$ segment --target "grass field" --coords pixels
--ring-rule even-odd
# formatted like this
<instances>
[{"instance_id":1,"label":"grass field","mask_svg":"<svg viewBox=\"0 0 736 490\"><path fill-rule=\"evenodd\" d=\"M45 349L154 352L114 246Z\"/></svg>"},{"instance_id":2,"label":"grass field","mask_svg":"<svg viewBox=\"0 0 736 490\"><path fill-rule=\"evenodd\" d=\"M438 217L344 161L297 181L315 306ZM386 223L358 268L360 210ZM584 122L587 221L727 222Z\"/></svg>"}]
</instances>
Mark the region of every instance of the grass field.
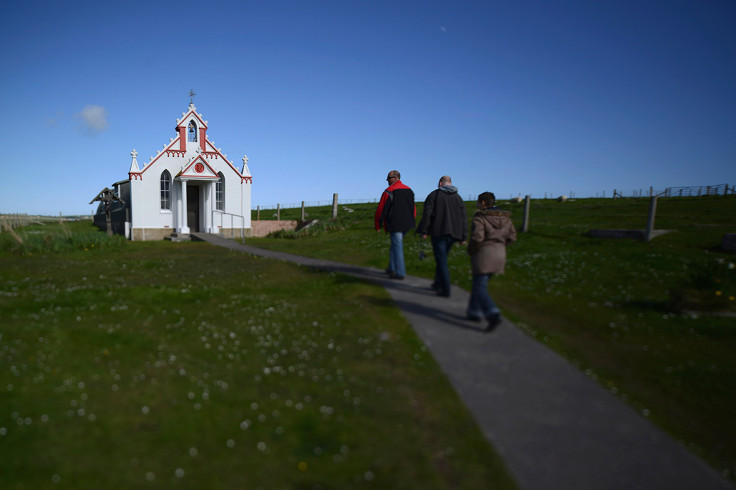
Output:
<instances>
[{"instance_id":1,"label":"grass field","mask_svg":"<svg viewBox=\"0 0 736 490\"><path fill-rule=\"evenodd\" d=\"M325 273L218 249L204 243L130 242L98 232L88 223L37 226L0 234L0 489L86 488L299 489L383 488L517 488L500 461L432 358L382 288L341 275Z\"/></svg>"},{"instance_id":2,"label":"grass field","mask_svg":"<svg viewBox=\"0 0 736 490\"><path fill-rule=\"evenodd\" d=\"M3 232L0 239L0 488L88 487L277 488L407 488L514 488L511 480L423 346L380 288L338 275L306 271L293 266L216 250L204 244L133 243L111 238L80 223L65 231L34 227L21 231L24 244ZM489 288L505 315L526 332L562 354L586 374L660 426L730 479L736 474L736 422L732 415L736 394L735 256L720 249L722 235L736 232L736 196L659 199L656 228L673 230L649 242L597 239L585 235L592 228L645 228L649 199L532 200L530 228L510 249L506 275L493 277ZM372 229L374 204L341 206L337 220L330 220L331 207L307 209L320 222L303 232L247 240L247 244L379 268L387 267L388 238ZM434 268L430 245L411 235L405 242L408 273L431 278ZM469 257L458 245L449 254L453 283L470 289ZM499 203L511 211L520 230L523 204ZM281 210L282 219L298 219L300 209Z\"/></svg>"},{"instance_id":3,"label":"grass field","mask_svg":"<svg viewBox=\"0 0 736 490\"><path fill-rule=\"evenodd\" d=\"M656 228L672 231L647 242L624 239L599 239L586 236L589 229L643 229L647 221L649 199L581 199L572 201L532 200L529 229L510 249L506 274L492 278L489 288L505 314L529 334L562 354L588 375L678 439L733 481L736 470L736 418L732 417L736 400L736 300L736 257L720 249L723 234L736 232L736 195L658 199ZM251 239L248 244L380 268L387 266L388 238L373 230L372 216L375 205L342 206L338 220L305 235L281 233L281 238ZM408 273L431 278L434 267L430 245L411 235L404 241ZM456 246L449 255L452 281L469 291L471 278L468 258L462 247ZM524 204L503 202L499 205L512 211L516 227L520 230ZM330 208L311 210L311 218L328 219ZM289 219L287 212L300 210L282 210L282 219ZM469 214L475 203L468 203Z\"/></svg>"}]
</instances>

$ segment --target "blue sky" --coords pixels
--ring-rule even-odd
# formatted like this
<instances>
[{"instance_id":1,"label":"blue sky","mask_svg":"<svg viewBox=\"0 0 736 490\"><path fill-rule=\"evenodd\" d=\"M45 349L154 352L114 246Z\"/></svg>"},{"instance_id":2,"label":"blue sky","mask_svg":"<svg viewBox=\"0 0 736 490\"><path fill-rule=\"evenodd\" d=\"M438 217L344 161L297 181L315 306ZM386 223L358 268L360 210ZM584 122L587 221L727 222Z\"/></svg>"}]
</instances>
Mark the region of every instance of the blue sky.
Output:
<instances>
[{"instance_id":1,"label":"blue sky","mask_svg":"<svg viewBox=\"0 0 736 490\"><path fill-rule=\"evenodd\" d=\"M447 173L466 198L490 189L500 197L530 194L534 198L572 193L582 197L672 186L736 184L736 4L732 0L390 1L345 0L341 1L92 1L42 2L0 1L0 100L4 115L0 211L37 214L90 213L95 207L87 204L101 189L127 177L133 148L143 164L174 136L175 121L188 108L190 88L196 92L195 105L209 123L208 136L237 165L246 153L253 178L253 206L330 200L379 198L388 171L396 168L421 201Z\"/></svg>"}]
</instances>

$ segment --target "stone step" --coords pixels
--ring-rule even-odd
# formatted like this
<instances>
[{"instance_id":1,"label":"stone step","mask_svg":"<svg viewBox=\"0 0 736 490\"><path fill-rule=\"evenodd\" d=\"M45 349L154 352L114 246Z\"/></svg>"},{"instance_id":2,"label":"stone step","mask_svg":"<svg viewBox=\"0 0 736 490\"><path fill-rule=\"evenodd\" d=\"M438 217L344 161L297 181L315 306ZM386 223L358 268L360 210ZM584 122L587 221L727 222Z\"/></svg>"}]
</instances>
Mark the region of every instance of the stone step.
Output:
<instances>
[{"instance_id":1,"label":"stone step","mask_svg":"<svg viewBox=\"0 0 736 490\"><path fill-rule=\"evenodd\" d=\"M169 240L173 242L180 242L191 241L191 235L189 234L172 233L169 237L166 237L166 240Z\"/></svg>"}]
</instances>

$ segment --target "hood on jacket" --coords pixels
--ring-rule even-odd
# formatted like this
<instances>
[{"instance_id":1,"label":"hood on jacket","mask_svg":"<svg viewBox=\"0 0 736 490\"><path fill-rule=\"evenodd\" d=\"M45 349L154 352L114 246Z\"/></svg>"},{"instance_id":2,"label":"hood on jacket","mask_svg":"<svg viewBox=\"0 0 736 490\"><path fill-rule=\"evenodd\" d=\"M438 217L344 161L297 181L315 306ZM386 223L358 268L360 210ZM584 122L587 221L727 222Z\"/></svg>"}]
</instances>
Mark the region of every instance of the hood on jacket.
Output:
<instances>
[{"instance_id":1,"label":"hood on jacket","mask_svg":"<svg viewBox=\"0 0 736 490\"><path fill-rule=\"evenodd\" d=\"M448 194L458 193L458 189L454 186L450 185L446 185L446 186L439 187L439 190Z\"/></svg>"},{"instance_id":2,"label":"hood on jacket","mask_svg":"<svg viewBox=\"0 0 736 490\"><path fill-rule=\"evenodd\" d=\"M505 224L507 218L510 218L511 214L511 211L506 211L494 206L495 207L480 209L475 211L475 216L483 216L488 223L494 228L498 229L502 228Z\"/></svg>"}]
</instances>

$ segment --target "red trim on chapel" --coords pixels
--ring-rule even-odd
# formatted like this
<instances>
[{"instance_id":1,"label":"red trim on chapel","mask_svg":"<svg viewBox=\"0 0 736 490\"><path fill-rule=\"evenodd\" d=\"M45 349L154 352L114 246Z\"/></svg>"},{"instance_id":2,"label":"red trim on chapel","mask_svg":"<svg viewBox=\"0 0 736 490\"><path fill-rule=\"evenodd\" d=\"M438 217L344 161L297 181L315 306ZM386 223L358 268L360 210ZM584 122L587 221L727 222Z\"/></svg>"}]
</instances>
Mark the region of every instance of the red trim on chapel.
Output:
<instances>
[{"instance_id":1,"label":"red trim on chapel","mask_svg":"<svg viewBox=\"0 0 736 490\"><path fill-rule=\"evenodd\" d=\"M180 151L186 151L186 127L184 126L180 126L177 128L179 133Z\"/></svg>"}]
</instances>

